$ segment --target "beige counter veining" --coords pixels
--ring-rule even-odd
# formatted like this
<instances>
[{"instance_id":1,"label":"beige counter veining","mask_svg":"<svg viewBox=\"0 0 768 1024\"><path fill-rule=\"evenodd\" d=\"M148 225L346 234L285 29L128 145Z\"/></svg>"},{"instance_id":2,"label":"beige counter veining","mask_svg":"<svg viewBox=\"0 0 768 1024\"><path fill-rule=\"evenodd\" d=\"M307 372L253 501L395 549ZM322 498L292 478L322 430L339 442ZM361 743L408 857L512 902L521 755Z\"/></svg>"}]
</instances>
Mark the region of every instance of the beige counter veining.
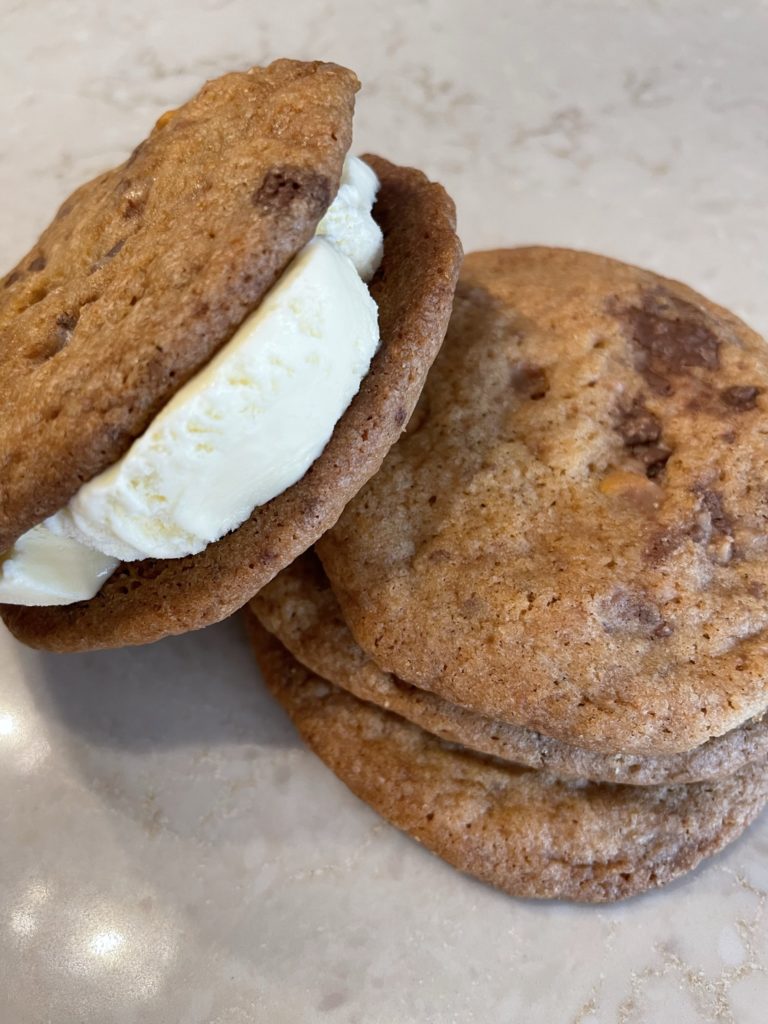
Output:
<instances>
[{"instance_id":1,"label":"beige counter veining","mask_svg":"<svg viewBox=\"0 0 768 1024\"><path fill-rule=\"evenodd\" d=\"M0 637L0 1024L289 1024L320 1021L336 1024L644 1024L762 1024L768 1002L768 820L765 816L733 847L666 891L613 907L589 908L511 900L463 877L381 822L306 752L262 689L237 622L141 650L68 657L41 656ZM0 273L11 266L74 184L123 157L160 114L218 72L285 55L334 59L354 67L365 84L358 103L355 146L423 167L444 182L457 201L465 248L543 241L599 250L686 280L768 333L768 8L764 2L559 0L500 2L245 2L14 2L0 4Z\"/></svg>"}]
</instances>

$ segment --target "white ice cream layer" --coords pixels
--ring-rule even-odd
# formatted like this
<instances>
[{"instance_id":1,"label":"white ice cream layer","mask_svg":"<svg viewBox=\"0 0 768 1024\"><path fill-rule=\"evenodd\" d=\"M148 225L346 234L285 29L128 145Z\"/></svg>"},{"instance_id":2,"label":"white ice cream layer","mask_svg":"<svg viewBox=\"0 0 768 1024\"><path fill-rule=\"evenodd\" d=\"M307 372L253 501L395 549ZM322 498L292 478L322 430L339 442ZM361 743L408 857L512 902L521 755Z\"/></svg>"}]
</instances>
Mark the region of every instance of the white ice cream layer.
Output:
<instances>
[{"instance_id":1,"label":"white ice cream layer","mask_svg":"<svg viewBox=\"0 0 768 1024\"><path fill-rule=\"evenodd\" d=\"M146 430L117 463L84 485L65 508L19 539L0 564L0 601L27 604L67 603L94 595L120 560L178 557L198 552L241 524L257 506L266 503L301 478L326 445L335 426L359 388L379 343L377 308L364 282L374 273L382 256L382 234L370 213L379 181L367 165L352 157L346 162L340 191L318 227L316 236L296 257L257 308L216 356L168 402ZM50 578L46 579L44 544L52 551L55 538L57 555L47 560Z\"/></svg>"}]
</instances>

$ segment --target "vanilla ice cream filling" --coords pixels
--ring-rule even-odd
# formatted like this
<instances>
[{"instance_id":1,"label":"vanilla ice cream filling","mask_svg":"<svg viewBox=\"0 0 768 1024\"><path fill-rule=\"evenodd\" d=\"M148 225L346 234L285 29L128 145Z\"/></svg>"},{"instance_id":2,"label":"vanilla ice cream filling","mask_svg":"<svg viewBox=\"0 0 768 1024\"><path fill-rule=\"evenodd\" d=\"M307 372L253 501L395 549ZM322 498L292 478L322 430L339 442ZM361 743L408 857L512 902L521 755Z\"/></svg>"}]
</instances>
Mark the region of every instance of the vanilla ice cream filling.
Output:
<instances>
[{"instance_id":1,"label":"vanilla ice cream filling","mask_svg":"<svg viewBox=\"0 0 768 1024\"><path fill-rule=\"evenodd\" d=\"M382 256L382 234L371 213L378 185L375 173L362 160L347 158L339 192L320 223L313 239L300 251L256 309L221 350L167 404L118 462L82 486L66 507L19 538L0 563L0 602L23 604L66 604L94 596L121 561L174 558L197 553L243 523L256 507L266 503L300 479L326 446L335 426L359 389L379 342L377 308L366 286Z\"/></svg>"}]
</instances>

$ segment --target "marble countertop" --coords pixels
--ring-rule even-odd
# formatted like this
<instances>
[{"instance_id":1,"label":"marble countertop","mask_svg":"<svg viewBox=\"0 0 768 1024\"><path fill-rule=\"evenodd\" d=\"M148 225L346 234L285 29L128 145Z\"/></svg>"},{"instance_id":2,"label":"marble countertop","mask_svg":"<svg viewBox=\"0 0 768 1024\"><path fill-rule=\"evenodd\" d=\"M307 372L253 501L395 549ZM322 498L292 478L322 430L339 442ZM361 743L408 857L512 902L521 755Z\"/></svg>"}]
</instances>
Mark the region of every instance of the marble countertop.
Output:
<instances>
[{"instance_id":1,"label":"marble countertop","mask_svg":"<svg viewBox=\"0 0 768 1024\"><path fill-rule=\"evenodd\" d=\"M768 1002L768 818L764 817L732 848L668 890L613 907L587 908L511 900L457 874L380 821L308 754L263 690L237 621L140 650L58 658L30 652L0 634L0 1021L4 1024L296 1024L417 1024L646 1024L763 1023ZM0 267L5 270L26 249L70 188L124 156L162 111L192 93L207 76L284 55L333 59L357 69L364 85L358 104L355 146L420 166L445 183L457 201L466 249L537 241L594 249L682 278L768 333L768 6L760 0L505 0L400 2L204 0L198 2L6 0L0 4Z\"/></svg>"}]
</instances>

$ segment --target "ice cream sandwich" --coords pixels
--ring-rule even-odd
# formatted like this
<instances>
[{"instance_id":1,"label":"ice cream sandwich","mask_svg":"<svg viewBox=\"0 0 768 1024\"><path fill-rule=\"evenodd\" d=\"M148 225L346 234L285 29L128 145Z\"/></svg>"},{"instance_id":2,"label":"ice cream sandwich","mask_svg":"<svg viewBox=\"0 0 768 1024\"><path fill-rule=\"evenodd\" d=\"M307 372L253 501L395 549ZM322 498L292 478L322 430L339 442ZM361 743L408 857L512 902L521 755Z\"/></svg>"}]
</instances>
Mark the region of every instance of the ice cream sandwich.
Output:
<instances>
[{"instance_id":1,"label":"ice cream sandwich","mask_svg":"<svg viewBox=\"0 0 768 1024\"><path fill-rule=\"evenodd\" d=\"M412 169L349 154L357 77L337 65L284 60L210 81L193 100L161 117L149 137L119 166L77 189L30 252L0 281L0 599L4 621L17 637L34 646L63 651L143 643L203 626L231 614L335 522L347 502L374 473L410 416L447 325L461 254L452 202L443 189Z\"/></svg>"}]
</instances>

